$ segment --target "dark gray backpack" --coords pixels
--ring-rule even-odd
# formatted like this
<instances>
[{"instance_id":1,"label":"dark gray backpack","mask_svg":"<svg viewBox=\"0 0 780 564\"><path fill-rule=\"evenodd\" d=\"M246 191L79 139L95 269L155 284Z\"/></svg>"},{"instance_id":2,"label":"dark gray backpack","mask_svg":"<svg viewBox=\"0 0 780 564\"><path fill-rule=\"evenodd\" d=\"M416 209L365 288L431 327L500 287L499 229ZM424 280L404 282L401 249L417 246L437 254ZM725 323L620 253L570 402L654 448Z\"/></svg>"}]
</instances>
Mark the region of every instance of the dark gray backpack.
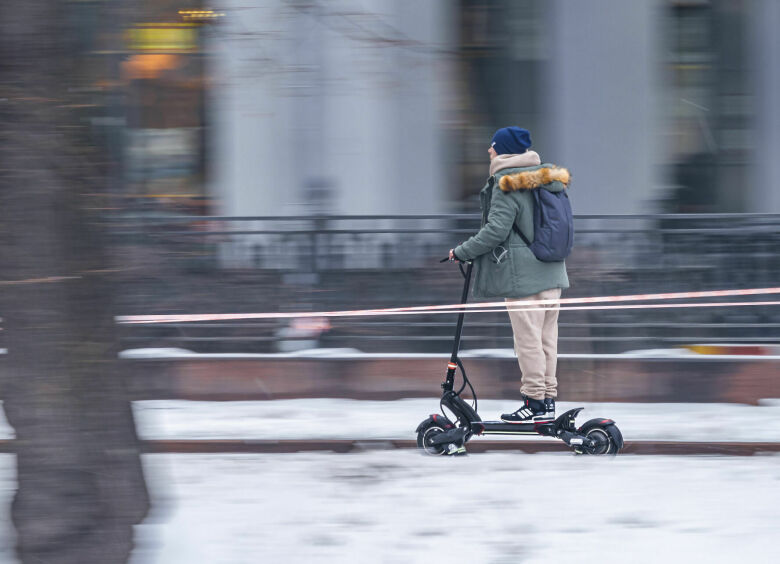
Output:
<instances>
[{"instance_id":1,"label":"dark gray backpack","mask_svg":"<svg viewBox=\"0 0 780 564\"><path fill-rule=\"evenodd\" d=\"M550 262L563 261L570 253L573 245L574 235L573 215L569 199L565 190L558 192L551 192L543 188L536 188L531 190L534 200L533 222L534 226L534 239L531 243L524 234L514 224L513 227L539 261Z\"/></svg>"}]
</instances>

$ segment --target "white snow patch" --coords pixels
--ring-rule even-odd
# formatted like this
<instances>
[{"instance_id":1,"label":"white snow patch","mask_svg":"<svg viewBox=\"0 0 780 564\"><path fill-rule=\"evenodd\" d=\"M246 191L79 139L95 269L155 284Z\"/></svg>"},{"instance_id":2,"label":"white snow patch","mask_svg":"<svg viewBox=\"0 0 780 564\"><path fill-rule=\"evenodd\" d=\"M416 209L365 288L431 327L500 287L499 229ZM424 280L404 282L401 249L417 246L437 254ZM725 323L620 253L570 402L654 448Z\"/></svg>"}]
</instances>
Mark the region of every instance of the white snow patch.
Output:
<instances>
[{"instance_id":1,"label":"white snow patch","mask_svg":"<svg viewBox=\"0 0 780 564\"><path fill-rule=\"evenodd\" d=\"M638 358L673 358L688 357L693 355L696 356L697 354L689 349L681 348L666 348L664 349L643 349L626 351L617 355L621 357Z\"/></svg>"},{"instance_id":2,"label":"white snow patch","mask_svg":"<svg viewBox=\"0 0 780 564\"><path fill-rule=\"evenodd\" d=\"M449 358L451 354L437 353L367 353L351 348L316 348L280 353L199 353L179 348L144 348L123 350L119 354L119 358L137 360L165 360L188 359L206 360L213 359L245 359L326 358L347 360L352 359L398 359ZM764 355L706 355L698 354L686 349L653 349L629 351L618 354L558 354L559 359L616 359L669 358L691 360L723 361L744 361L751 360L774 361L780 360L780 356ZM460 358L516 358L513 349L469 349L459 352Z\"/></svg>"},{"instance_id":3,"label":"white snow patch","mask_svg":"<svg viewBox=\"0 0 780 564\"><path fill-rule=\"evenodd\" d=\"M18 561L15 556L15 531L11 522L10 511L11 503L17 487L15 455L9 454L0 454L0 564L16 564Z\"/></svg>"},{"instance_id":4,"label":"white snow patch","mask_svg":"<svg viewBox=\"0 0 780 564\"><path fill-rule=\"evenodd\" d=\"M347 358L361 355L362 353L358 349L350 348L316 348L312 349L304 349L284 354L285 356L309 358Z\"/></svg>"},{"instance_id":5,"label":"white snow patch","mask_svg":"<svg viewBox=\"0 0 780 564\"><path fill-rule=\"evenodd\" d=\"M411 450L343 454L323 453L236 455L154 454L141 457L153 504L149 517L136 528L136 542L131 564L208 562L234 564L265 562L340 564L344 562L427 564L431 562L542 563L574 562L581 564L680 562L775 562L777 553L774 537L780 501L780 455L744 457L681 457L659 456L578 457L569 454L529 455L495 452L455 458L425 456ZM10 503L16 484L13 455L0 455L0 564L14 564Z\"/></svg>"},{"instance_id":6,"label":"white snow patch","mask_svg":"<svg viewBox=\"0 0 780 564\"><path fill-rule=\"evenodd\" d=\"M414 451L377 451L354 454L182 455L145 455L143 461L154 504L150 517L136 528L136 547L131 563L163 562L167 564L283 562L287 564L363 562L416 564L433 562L609 564L671 562L775 562L777 554L776 533L780 487L780 457L656 457L620 456L613 458L489 453L457 458L427 457Z\"/></svg>"},{"instance_id":7,"label":"white snow patch","mask_svg":"<svg viewBox=\"0 0 780 564\"><path fill-rule=\"evenodd\" d=\"M438 398L422 398L391 401L368 401L344 399L305 399L215 402L178 400L149 400L132 402L136 425L140 438L149 440L226 439L269 440L300 439L412 439L416 425L430 414L439 412ZM573 407L585 407L578 417L579 424L591 418L606 417L615 420L627 440L712 441L780 442L780 399L765 399L757 406L739 404L669 403L620 403L558 402L558 415ZM480 400L479 411L484 420L496 420L501 413L516 410L517 400ZM0 401L0 440L15 439L15 432L6 419ZM544 440L536 436L524 440ZM523 440L508 436L506 440Z\"/></svg>"},{"instance_id":8,"label":"white snow patch","mask_svg":"<svg viewBox=\"0 0 780 564\"><path fill-rule=\"evenodd\" d=\"M8 421L4 413L3 404L2 400L0 400L0 440L7 440L15 438L15 432L13 428Z\"/></svg>"},{"instance_id":9,"label":"white snow patch","mask_svg":"<svg viewBox=\"0 0 780 564\"><path fill-rule=\"evenodd\" d=\"M152 359L175 358L187 358L197 356L197 354L187 349L177 348L141 348L137 349L130 349L119 352L119 358L132 359Z\"/></svg>"},{"instance_id":10,"label":"white snow patch","mask_svg":"<svg viewBox=\"0 0 780 564\"><path fill-rule=\"evenodd\" d=\"M153 400L132 402L139 435L144 439L245 439L249 440L316 439L411 439L418 424L430 414L439 412L439 400L422 398L391 401L369 401L342 399L302 399L259 401L208 402L178 400ZM558 414L575 407L585 407L578 417L578 424L595 417L605 417L615 420L627 440L719 441L780 441L780 401L768 401L759 406L735 404L669 403L621 403L557 402ZM514 400L480 400L478 407L483 420L495 420L503 413L516 410L518 402ZM536 436L526 440L544 440Z\"/></svg>"}]
</instances>

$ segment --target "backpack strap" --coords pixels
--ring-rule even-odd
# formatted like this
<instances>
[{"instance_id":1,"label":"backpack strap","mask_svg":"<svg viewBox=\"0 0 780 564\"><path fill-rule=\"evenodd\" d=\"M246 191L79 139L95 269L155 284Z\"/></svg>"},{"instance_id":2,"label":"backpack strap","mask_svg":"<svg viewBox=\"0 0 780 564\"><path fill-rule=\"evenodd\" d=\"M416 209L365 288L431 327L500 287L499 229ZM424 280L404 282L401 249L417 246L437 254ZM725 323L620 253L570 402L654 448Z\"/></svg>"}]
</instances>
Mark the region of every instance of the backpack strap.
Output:
<instances>
[{"instance_id":1,"label":"backpack strap","mask_svg":"<svg viewBox=\"0 0 780 564\"><path fill-rule=\"evenodd\" d=\"M530 247L531 243L528 238L524 235L517 225L513 221L512 227L515 232L519 235L528 247ZM531 191L534 197L533 202L534 210L532 210L532 213L535 212L535 208L538 207L538 196L537 189Z\"/></svg>"},{"instance_id":2,"label":"backpack strap","mask_svg":"<svg viewBox=\"0 0 780 564\"><path fill-rule=\"evenodd\" d=\"M536 188L531 190L533 198L533 208L532 213L534 213L534 217L537 212L541 212L542 208L539 200L540 198L539 191L543 188ZM532 243L522 232L513 221L512 228L522 239L529 248ZM534 224L537 221L534 219Z\"/></svg>"},{"instance_id":3,"label":"backpack strap","mask_svg":"<svg viewBox=\"0 0 780 564\"><path fill-rule=\"evenodd\" d=\"M531 246L531 242L528 239L517 226L513 221L512 228L522 239L526 244L529 248Z\"/></svg>"},{"instance_id":4,"label":"backpack strap","mask_svg":"<svg viewBox=\"0 0 780 564\"><path fill-rule=\"evenodd\" d=\"M512 224L512 229L519 235L528 247L530 247L531 243L528 239L517 226L514 220ZM489 177L488 182L492 191L495 185L495 175ZM490 199L487 200L490 202Z\"/></svg>"}]
</instances>

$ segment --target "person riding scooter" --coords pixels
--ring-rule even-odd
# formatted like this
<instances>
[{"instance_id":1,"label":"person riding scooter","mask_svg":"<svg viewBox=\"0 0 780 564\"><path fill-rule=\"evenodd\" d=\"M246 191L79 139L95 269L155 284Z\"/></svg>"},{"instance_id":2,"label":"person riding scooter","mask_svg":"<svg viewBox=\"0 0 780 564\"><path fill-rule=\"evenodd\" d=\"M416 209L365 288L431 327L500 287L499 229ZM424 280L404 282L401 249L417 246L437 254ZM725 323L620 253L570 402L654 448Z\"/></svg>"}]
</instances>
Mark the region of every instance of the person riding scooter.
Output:
<instances>
[{"instance_id":1,"label":"person riding scooter","mask_svg":"<svg viewBox=\"0 0 780 564\"><path fill-rule=\"evenodd\" d=\"M514 412L500 415L502 421L513 423L555 419L557 349L559 304L540 304L536 311L515 311L512 307L516 301L558 300L569 284L564 260L539 260L532 249L535 235L535 205L539 207L539 198L531 192L537 189L559 194L568 188L570 175L567 169L550 164L542 164L539 154L530 150L531 134L525 129L513 126L500 129L495 133L488 151L490 158L489 178L481 192L482 226L478 233L450 251L450 260L473 261L476 271L473 293L475 298L505 298L514 336L514 347L521 372L521 393L524 403ZM569 250L572 242L573 231L569 235Z\"/></svg>"}]
</instances>

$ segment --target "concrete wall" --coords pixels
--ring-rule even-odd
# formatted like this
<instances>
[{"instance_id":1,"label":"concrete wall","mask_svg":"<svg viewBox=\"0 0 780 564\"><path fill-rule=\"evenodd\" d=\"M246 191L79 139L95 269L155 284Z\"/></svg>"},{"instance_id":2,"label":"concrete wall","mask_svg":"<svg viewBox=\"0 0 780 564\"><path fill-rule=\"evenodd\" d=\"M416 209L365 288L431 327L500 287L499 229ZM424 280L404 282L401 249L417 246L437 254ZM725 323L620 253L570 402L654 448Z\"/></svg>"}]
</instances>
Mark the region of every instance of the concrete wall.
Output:
<instances>
[{"instance_id":1,"label":"concrete wall","mask_svg":"<svg viewBox=\"0 0 780 564\"><path fill-rule=\"evenodd\" d=\"M212 34L211 49L214 53L210 72L216 79L211 122L213 126L211 194L217 198L221 213L228 215L437 213L443 210L448 179L440 128L455 92L450 83L451 56L446 52L453 44L455 5L444 0L426 2L377 0L295 4L278 0L229 1L221 8L227 15Z\"/></svg>"},{"instance_id":2,"label":"concrete wall","mask_svg":"<svg viewBox=\"0 0 780 564\"><path fill-rule=\"evenodd\" d=\"M550 3L549 24L552 30L548 85L547 112L551 119L549 136L556 162L565 163L574 175L570 195L577 214L648 212L647 202L656 199L659 182L658 171L662 158L657 140L659 133L658 93L660 89L659 56L661 1L628 2L624 0L591 0L587 2L556 0Z\"/></svg>"},{"instance_id":3,"label":"concrete wall","mask_svg":"<svg viewBox=\"0 0 780 564\"><path fill-rule=\"evenodd\" d=\"M134 399L263 400L308 397L339 397L360 399L389 400L411 397L434 397L441 393L440 383L444 380L447 356L422 358L264 359L219 359L125 360L130 373L128 386ZM697 356L672 359L624 358L618 356L571 355L559 358L558 373L560 400L567 401L656 402L719 402L756 404L760 398L780 398L780 380L776 379L778 362L775 358L755 359ZM515 359L464 359L464 364L480 398L520 399L520 373Z\"/></svg>"},{"instance_id":4,"label":"concrete wall","mask_svg":"<svg viewBox=\"0 0 780 564\"><path fill-rule=\"evenodd\" d=\"M750 5L752 9L751 30L751 55L749 63L752 67L753 85L755 95L754 118L754 153L755 161L746 211L760 213L780 213L780 159L777 155L780 151L780 35L776 32L780 20L780 3L775 0L754 0Z\"/></svg>"}]
</instances>

